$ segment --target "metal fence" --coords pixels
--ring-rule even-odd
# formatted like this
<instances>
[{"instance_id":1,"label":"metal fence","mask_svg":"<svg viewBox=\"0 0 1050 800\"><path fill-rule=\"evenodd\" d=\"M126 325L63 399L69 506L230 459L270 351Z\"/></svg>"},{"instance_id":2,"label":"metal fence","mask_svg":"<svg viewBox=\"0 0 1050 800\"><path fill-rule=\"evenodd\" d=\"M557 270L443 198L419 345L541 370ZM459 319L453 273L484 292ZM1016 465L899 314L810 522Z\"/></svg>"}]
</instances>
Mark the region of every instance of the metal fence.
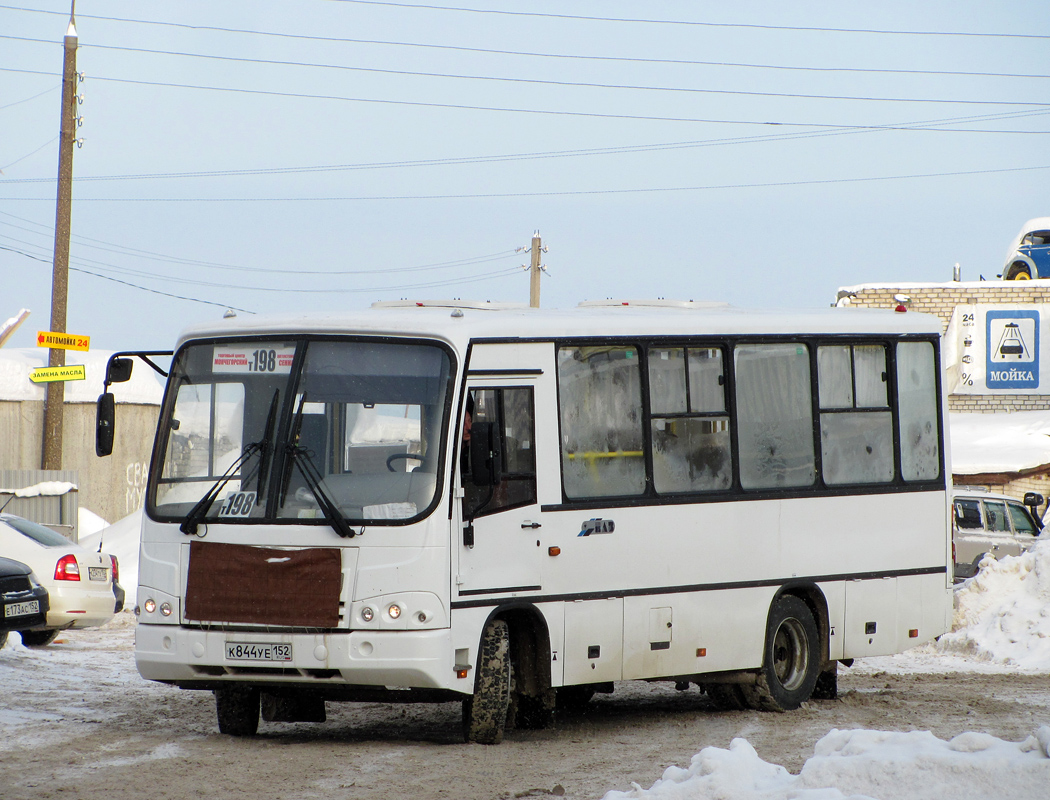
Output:
<instances>
[{"instance_id":1,"label":"metal fence","mask_svg":"<svg viewBox=\"0 0 1050 800\"><path fill-rule=\"evenodd\" d=\"M10 493L47 482L71 483L76 487L78 483L78 472L71 470L0 470L0 506L4 506L4 511L42 524L62 534L74 542L78 541L78 521L79 501L77 488L61 494L43 494L33 497L17 497Z\"/></svg>"}]
</instances>

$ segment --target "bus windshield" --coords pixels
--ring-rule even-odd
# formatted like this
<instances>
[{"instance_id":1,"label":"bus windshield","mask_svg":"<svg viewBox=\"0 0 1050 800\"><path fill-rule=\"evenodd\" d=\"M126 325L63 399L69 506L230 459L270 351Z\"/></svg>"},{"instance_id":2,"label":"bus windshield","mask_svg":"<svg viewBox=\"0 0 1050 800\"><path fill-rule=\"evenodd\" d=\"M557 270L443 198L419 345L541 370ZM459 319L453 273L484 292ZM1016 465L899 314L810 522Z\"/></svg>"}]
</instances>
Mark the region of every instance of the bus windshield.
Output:
<instances>
[{"instance_id":1,"label":"bus windshield","mask_svg":"<svg viewBox=\"0 0 1050 800\"><path fill-rule=\"evenodd\" d=\"M434 502L449 407L450 357L441 346L416 342L384 340L256 340L189 344L176 355L161 424L160 456L149 501L153 518L188 523L192 533L199 522L270 522L316 520L346 530L341 520L357 523L388 524L420 517Z\"/></svg>"}]
</instances>

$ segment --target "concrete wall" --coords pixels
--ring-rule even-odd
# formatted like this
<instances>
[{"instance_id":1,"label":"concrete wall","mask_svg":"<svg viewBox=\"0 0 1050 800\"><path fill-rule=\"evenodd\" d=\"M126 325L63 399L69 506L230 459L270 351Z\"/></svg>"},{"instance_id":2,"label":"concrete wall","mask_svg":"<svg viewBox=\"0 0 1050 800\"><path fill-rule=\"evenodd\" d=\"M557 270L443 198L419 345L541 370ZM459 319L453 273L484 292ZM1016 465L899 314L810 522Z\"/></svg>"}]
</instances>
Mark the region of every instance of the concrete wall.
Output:
<instances>
[{"instance_id":1,"label":"concrete wall","mask_svg":"<svg viewBox=\"0 0 1050 800\"><path fill-rule=\"evenodd\" d=\"M895 295L906 295L910 300L905 304L909 311L932 314L941 320L942 333L946 330L956 306L971 304L1050 304L1050 280L1026 281L1006 281L996 280L975 282L874 284L840 288L838 295L838 304L853 307L893 309L898 305ZM948 399L949 410L953 412L978 413L993 413L1050 409L1050 395L950 395Z\"/></svg>"},{"instance_id":2,"label":"concrete wall","mask_svg":"<svg viewBox=\"0 0 1050 800\"><path fill-rule=\"evenodd\" d=\"M66 403L63 427L63 471L75 471L79 494L79 505L113 523L141 507L159 410L157 405L117 404L114 451L110 457L100 458L95 455L95 405L83 403ZM0 469L40 469L42 454L43 401L0 401Z\"/></svg>"}]
</instances>

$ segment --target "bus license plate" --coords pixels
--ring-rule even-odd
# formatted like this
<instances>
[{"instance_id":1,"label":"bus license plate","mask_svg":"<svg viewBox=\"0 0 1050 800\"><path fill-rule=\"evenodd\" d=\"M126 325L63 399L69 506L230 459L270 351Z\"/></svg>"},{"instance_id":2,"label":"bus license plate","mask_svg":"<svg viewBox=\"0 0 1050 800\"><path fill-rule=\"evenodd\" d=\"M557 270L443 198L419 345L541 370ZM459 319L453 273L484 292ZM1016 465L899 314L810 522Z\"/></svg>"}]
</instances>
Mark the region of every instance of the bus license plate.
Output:
<instances>
[{"instance_id":1,"label":"bus license plate","mask_svg":"<svg viewBox=\"0 0 1050 800\"><path fill-rule=\"evenodd\" d=\"M226 642L226 660L242 660L288 662L292 660L292 644L278 643Z\"/></svg>"},{"instance_id":2,"label":"bus license plate","mask_svg":"<svg viewBox=\"0 0 1050 800\"><path fill-rule=\"evenodd\" d=\"M90 581L107 581L107 568L103 567L88 567L88 576Z\"/></svg>"},{"instance_id":3,"label":"bus license plate","mask_svg":"<svg viewBox=\"0 0 1050 800\"><path fill-rule=\"evenodd\" d=\"M39 600L36 600L22 602L9 604L5 607L5 616L8 618L30 615L39 613Z\"/></svg>"}]
</instances>

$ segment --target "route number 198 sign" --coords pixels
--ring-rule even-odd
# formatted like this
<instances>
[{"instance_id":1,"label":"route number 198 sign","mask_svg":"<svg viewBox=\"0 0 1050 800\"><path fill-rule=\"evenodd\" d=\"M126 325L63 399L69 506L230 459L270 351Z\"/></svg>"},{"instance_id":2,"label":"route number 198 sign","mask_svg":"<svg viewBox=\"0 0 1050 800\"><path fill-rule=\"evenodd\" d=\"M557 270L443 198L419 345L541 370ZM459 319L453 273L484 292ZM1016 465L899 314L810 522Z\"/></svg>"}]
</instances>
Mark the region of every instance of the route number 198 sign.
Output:
<instances>
[{"instance_id":1,"label":"route number 198 sign","mask_svg":"<svg viewBox=\"0 0 1050 800\"><path fill-rule=\"evenodd\" d=\"M249 347L236 345L232 346L216 346L213 351L212 373L235 374L290 374L295 351L295 346L277 346L254 345Z\"/></svg>"}]
</instances>

